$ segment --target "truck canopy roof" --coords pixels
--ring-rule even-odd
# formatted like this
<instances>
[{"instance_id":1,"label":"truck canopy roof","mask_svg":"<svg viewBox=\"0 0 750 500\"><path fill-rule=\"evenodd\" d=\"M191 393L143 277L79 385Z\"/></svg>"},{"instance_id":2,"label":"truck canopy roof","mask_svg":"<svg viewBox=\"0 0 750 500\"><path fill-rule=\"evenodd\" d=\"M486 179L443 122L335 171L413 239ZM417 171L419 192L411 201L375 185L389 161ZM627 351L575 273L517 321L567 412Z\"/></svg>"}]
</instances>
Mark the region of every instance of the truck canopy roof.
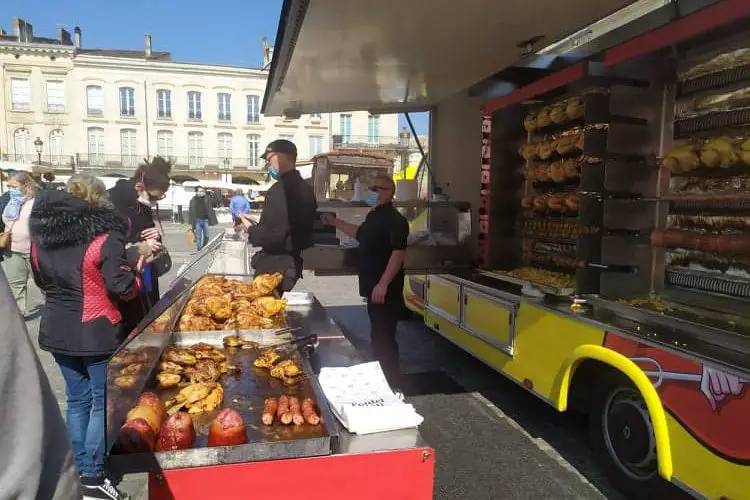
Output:
<instances>
[{"instance_id":1,"label":"truck canopy roof","mask_svg":"<svg viewBox=\"0 0 750 500\"><path fill-rule=\"evenodd\" d=\"M545 44L553 43L630 4L633 0L532 0L521 2L506 0L381 0L377 2L362 0L284 0L263 107L263 114L295 117L302 114L362 110L378 113L417 111L426 109L511 65L524 56L528 41L540 37Z\"/></svg>"}]
</instances>

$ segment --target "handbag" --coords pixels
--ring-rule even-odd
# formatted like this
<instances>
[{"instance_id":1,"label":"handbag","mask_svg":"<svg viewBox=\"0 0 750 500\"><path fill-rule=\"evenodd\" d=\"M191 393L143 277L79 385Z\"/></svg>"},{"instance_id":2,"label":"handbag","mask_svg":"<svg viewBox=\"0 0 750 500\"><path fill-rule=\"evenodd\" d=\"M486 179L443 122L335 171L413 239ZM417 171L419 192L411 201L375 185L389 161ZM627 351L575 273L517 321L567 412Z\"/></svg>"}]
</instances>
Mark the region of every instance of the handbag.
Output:
<instances>
[{"instance_id":1,"label":"handbag","mask_svg":"<svg viewBox=\"0 0 750 500\"><path fill-rule=\"evenodd\" d=\"M0 250L10 250L11 246L12 238L12 230L14 223L10 222L5 231L0 234Z\"/></svg>"},{"instance_id":2,"label":"handbag","mask_svg":"<svg viewBox=\"0 0 750 500\"><path fill-rule=\"evenodd\" d=\"M158 278L168 273L172 268L173 263L170 255L166 247L163 247L155 256L151 263L153 276ZM158 206L157 205L156 210L157 215L156 220L159 226L162 235L165 234L163 226L161 222Z\"/></svg>"}]
</instances>

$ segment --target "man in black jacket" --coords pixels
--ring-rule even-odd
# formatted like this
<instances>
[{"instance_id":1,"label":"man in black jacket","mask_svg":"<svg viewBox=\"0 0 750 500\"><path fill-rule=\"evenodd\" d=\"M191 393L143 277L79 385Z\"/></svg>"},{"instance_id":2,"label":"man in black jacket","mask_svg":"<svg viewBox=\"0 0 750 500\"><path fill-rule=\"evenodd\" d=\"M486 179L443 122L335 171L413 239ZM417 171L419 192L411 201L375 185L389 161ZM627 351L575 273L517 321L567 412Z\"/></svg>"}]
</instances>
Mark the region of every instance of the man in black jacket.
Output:
<instances>
[{"instance_id":1,"label":"man in black jacket","mask_svg":"<svg viewBox=\"0 0 750 500\"><path fill-rule=\"evenodd\" d=\"M290 291L301 277L302 271L302 251L312 246L313 240L314 223L317 217L317 205L312 187L304 180L296 169L297 147L288 140L279 139L271 142L261 156L266 162L270 177L276 180L267 193L260 221L256 224L245 214L241 215L243 222L249 233L249 241L252 245L261 249L252 257L252 264L258 274L280 272L285 276L280 286L281 291Z\"/></svg>"}]
</instances>

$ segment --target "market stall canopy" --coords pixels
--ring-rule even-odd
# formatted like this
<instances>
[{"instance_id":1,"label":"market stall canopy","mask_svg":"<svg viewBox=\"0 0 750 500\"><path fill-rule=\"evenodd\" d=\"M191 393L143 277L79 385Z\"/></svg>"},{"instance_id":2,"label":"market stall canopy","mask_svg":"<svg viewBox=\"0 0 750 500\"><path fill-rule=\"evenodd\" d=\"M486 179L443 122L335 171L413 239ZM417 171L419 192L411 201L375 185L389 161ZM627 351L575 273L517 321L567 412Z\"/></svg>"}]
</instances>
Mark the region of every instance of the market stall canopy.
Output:
<instances>
[{"instance_id":1,"label":"market stall canopy","mask_svg":"<svg viewBox=\"0 0 750 500\"><path fill-rule=\"evenodd\" d=\"M540 37L542 42L552 43L633 2L629 0L532 0L525 2L512 2L508 0L475 0L460 2L452 0L383 0L376 2L361 0L284 0L271 69L263 104L264 114L294 117L302 114L356 110L367 110L378 113L412 111L425 109L512 64L523 56L528 41Z\"/></svg>"}]
</instances>

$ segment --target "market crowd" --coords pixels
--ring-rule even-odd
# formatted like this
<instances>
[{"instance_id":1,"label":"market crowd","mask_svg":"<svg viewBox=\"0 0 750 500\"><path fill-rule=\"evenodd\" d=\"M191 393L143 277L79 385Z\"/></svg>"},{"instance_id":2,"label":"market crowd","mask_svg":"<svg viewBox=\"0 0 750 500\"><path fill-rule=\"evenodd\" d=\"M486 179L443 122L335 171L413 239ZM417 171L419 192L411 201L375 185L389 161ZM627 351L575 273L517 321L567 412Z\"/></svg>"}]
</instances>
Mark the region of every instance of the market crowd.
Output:
<instances>
[{"instance_id":1,"label":"market crowd","mask_svg":"<svg viewBox=\"0 0 750 500\"><path fill-rule=\"evenodd\" d=\"M0 197L0 249L4 273L0 273L0 335L5 349L0 351L0 393L4 398L0 411L0 497L27 499L124 499L105 471L105 412L106 366L109 358L160 298L158 279L171 269L171 258L164 243L158 208L170 185L170 164L159 156L140 164L132 178L121 180L108 191L102 181L88 174L74 174L63 189L39 185L29 173L19 172L9 175L6 194ZM392 385L398 385L399 369L396 326L403 309L404 259L409 229L405 218L392 206L396 186L389 176L377 176L367 190L365 202L373 208L362 225L353 225L330 214L319 214L314 191L296 169L297 147L285 139L271 142L261 156L274 183L268 191L260 218L253 218L243 193L237 192L229 203L236 232L246 234L248 243L257 248L251 261L256 273L283 273L279 294L291 291L302 276L302 252L313 245L316 221L331 226L360 241L359 283L370 319L372 348ZM65 381L67 404L65 422L25 329L24 319L29 319L27 296L30 277L44 294L39 331L39 346L52 355ZM208 240L208 226L216 224L216 215L202 187L190 202L189 223L199 252Z\"/></svg>"}]
</instances>

